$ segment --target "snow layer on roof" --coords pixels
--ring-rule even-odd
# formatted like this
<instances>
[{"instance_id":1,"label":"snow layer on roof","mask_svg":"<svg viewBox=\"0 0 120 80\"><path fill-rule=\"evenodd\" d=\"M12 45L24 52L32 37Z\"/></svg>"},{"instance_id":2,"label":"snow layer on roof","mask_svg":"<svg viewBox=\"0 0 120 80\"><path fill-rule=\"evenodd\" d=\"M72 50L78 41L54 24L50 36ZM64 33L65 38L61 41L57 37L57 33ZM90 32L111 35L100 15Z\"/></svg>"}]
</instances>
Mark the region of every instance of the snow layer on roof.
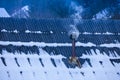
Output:
<instances>
[{"instance_id":1,"label":"snow layer on roof","mask_svg":"<svg viewBox=\"0 0 120 80\"><path fill-rule=\"evenodd\" d=\"M41 48L39 48L40 54L41 55L32 54L28 54L26 55L22 53L21 56L19 53L13 54L11 54L5 50L2 50L3 55L0 54L0 56L2 60L0 60L0 73L2 73L0 76L0 80L120 80L120 64L118 63L113 63L114 65L114 67L111 63L109 59L111 59L110 57L106 58L107 57L102 54L101 55L99 50L97 50L94 52L92 49L91 52L94 55L91 55L91 57L88 55L84 56L84 58L90 58L91 64L92 62L92 66L91 68L87 62L86 62L83 64L81 69L77 68L77 67L73 69L74 68L67 68L62 60L64 58L65 60L65 57L61 55L51 55ZM53 64L51 59L55 60L54 61L54 64L56 64L56 68ZM100 61L102 62L100 65ZM97 54L94 53L96 52ZM2 63L5 62L4 64ZM6 62L6 67L5 65Z\"/></svg>"},{"instance_id":2,"label":"snow layer on roof","mask_svg":"<svg viewBox=\"0 0 120 80\"><path fill-rule=\"evenodd\" d=\"M10 17L10 16L4 8L0 8L0 17Z\"/></svg>"}]
</instances>

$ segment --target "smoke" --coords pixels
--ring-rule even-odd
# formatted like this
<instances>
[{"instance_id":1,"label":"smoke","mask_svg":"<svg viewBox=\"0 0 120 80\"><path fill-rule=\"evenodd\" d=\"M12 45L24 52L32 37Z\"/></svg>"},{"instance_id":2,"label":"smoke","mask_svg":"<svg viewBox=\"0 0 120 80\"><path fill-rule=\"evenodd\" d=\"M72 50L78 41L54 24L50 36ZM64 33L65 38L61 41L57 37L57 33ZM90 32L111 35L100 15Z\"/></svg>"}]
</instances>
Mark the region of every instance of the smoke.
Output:
<instances>
[{"instance_id":1,"label":"smoke","mask_svg":"<svg viewBox=\"0 0 120 80\"><path fill-rule=\"evenodd\" d=\"M76 26L71 24L70 26L69 24L69 28L68 35L69 35L71 39L73 39L77 40L79 36L79 33L80 35L78 28L77 30Z\"/></svg>"},{"instance_id":2,"label":"smoke","mask_svg":"<svg viewBox=\"0 0 120 80\"><path fill-rule=\"evenodd\" d=\"M78 19L82 19L82 16L81 15L83 11L84 10L82 6L76 6L78 5L74 2L71 2L71 6L70 6L73 10L74 12L70 17L74 19L75 19L75 24L79 23L77 21Z\"/></svg>"},{"instance_id":3,"label":"smoke","mask_svg":"<svg viewBox=\"0 0 120 80\"><path fill-rule=\"evenodd\" d=\"M69 27L68 35L73 39L77 40L79 36L80 32L79 34L79 31L76 26L77 26L78 22L79 23L82 18L81 13L82 15L83 10L84 10L82 6L77 6L77 5L75 2L71 2L70 8L72 8L74 12L74 13L69 17L73 19L73 24L70 24Z\"/></svg>"},{"instance_id":4,"label":"smoke","mask_svg":"<svg viewBox=\"0 0 120 80\"><path fill-rule=\"evenodd\" d=\"M90 1L80 0L74 0L72 1L71 2L70 7L71 13L70 18L72 18L74 23L69 25L69 29L68 34L69 36L73 35L72 36L74 35L76 37L74 37L77 41L77 37L78 38L80 33L79 32L79 31L76 26L77 26L77 25L81 20L86 19L94 19L92 20L101 19L113 19L113 18L117 13L117 18L119 14L120 16L120 9L119 4L120 6L120 0L119 3L115 3L118 1L114 0L115 1L109 0L111 1L105 0L106 1L98 0L93 0L93 3L90 3ZM115 5L117 6L114 6Z\"/></svg>"}]
</instances>

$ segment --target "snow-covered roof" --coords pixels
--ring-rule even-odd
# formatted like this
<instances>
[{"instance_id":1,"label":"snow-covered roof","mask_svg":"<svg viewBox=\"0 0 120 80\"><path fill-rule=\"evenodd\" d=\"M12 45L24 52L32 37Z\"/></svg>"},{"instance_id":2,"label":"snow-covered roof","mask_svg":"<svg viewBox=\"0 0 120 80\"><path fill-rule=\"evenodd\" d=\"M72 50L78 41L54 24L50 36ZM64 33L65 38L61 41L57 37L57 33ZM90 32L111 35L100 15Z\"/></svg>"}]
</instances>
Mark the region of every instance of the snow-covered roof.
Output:
<instances>
[{"instance_id":1,"label":"snow-covered roof","mask_svg":"<svg viewBox=\"0 0 120 80\"><path fill-rule=\"evenodd\" d=\"M67 31L64 27L69 25L69 20L45 19L36 20L32 19L7 19L1 18L0 21L1 29L0 34L0 80L120 80L120 37L119 39L120 31L120 21L113 21L115 20L109 21L88 21L90 20L83 21L78 25L78 29L80 32L80 34L76 43L76 54L82 66L81 68L69 63L68 59L71 55L72 44L70 43L72 42L69 38Z\"/></svg>"},{"instance_id":2,"label":"snow-covered roof","mask_svg":"<svg viewBox=\"0 0 120 80\"><path fill-rule=\"evenodd\" d=\"M4 8L0 8L0 17L10 17L10 16Z\"/></svg>"}]
</instances>

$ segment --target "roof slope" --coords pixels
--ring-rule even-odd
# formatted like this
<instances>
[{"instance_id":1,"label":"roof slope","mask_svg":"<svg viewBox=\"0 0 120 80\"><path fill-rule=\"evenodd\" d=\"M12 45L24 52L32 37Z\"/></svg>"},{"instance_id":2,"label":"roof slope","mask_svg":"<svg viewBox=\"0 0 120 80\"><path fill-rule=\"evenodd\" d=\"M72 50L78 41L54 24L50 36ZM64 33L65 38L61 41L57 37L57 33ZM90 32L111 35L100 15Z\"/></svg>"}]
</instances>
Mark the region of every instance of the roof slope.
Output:
<instances>
[{"instance_id":1,"label":"roof slope","mask_svg":"<svg viewBox=\"0 0 120 80\"><path fill-rule=\"evenodd\" d=\"M0 8L0 17L10 17L10 16L4 8Z\"/></svg>"},{"instance_id":2,"label":"roof slope","mask_svg":"<svg viewBox=\"0 0 120 80\"><path fill-rule=\"evenodd\" d=\"M77 42L76 43L76 54L78 57L82 65L82 68L80 69L75 66L70 64L68 61L68 57L71 56L71 41L67 33L68 27L73 21L74 20L66 19L42 19L38 20L32 19L19 19L5 18L1 18L0 21L0 74L0 80L54 80L87 80L102 80L100 79L109 80L119 80L120 78L120 42L120 31L119 24L120 26L120 21L110 20L99 20L95 21L89 20L80 21L77 27L80 31L80 35Z\"/></svg>"}]
</instances>

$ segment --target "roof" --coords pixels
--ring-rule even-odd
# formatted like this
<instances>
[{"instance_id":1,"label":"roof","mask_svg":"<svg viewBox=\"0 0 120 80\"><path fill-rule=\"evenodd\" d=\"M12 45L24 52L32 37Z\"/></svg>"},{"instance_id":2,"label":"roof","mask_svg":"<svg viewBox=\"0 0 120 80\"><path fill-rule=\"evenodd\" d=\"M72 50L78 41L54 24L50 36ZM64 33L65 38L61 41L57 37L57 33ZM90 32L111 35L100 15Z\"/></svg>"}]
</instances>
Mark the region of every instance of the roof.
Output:
<instances>
[{"instance_id":1,"label":"roof","mask_svg":"<svg viewBox=\"0 0 120 80\"><path fill-rule=\"evenodd\" d=\"M4 8L0 8L0 17L10 17L10 16Z\"/></svg>"},{"instance_id":2,"label":"roof","mask_svg":"<svg viewBox=\"0 0 120 80\"><path fill-rule=\"evenodd\" d=\"M40 20L32 19L21 19L5 18L1 18L0 21L0 54L0 73L2 73L2 75L0 75L0 79L9 80L40 80L38 79L45 80L62 80L80 80L78 79L85 80L102 80L100 79L109 80L119 80L120 78L120 45L119 40L120 42L120 27L119 29L120 21L118 20L88 20L80 21L77 27L80 32L80 35L76 43L76 54L78 57L82 65L82 68L79 68L69 63L68 59L71 55L71 42L73 42L69 39L68 32L67 34L68 26L74 21L70 19L38 19Z\"/></svg>"}]
</instances>

